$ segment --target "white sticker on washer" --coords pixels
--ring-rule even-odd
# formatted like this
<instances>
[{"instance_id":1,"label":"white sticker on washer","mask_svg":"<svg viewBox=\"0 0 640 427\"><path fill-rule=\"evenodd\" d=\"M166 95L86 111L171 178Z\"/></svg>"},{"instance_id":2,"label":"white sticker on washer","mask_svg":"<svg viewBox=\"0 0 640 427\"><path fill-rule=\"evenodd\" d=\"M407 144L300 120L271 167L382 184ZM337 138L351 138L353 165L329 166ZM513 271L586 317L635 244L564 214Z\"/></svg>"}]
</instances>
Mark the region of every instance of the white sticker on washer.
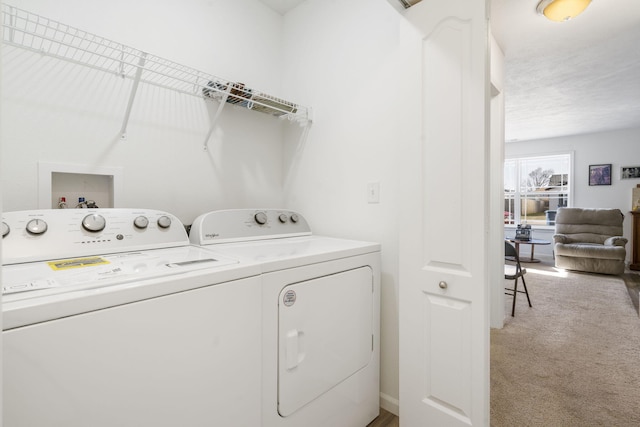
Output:
<instances>
[{"instance_id":1,"label":"white sticker on washer","mask_svg":"<svg viewBox=\"0 0 640 427\"><path fill-rule=\"evenodd\" d=\"M296 294L294 290L287 290L284 295L283 297L283 301L284 305L288 307L293 305L295 303L296 299Z\"/></svg>"}]
</instances>

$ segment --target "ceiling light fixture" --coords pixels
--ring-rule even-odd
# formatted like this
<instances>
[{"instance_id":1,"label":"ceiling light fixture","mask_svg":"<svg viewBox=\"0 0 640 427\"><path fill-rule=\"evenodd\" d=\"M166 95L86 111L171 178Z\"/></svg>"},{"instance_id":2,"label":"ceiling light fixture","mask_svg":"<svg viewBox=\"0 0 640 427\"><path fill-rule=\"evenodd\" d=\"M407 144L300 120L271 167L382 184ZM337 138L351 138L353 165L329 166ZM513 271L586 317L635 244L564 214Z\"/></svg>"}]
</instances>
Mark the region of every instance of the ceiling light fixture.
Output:
<instances>
[{"instance_id":1,"label":"ceiling light fixture","mask_svg":"<svg viewBox=\"0 0 640 427\"><path fill-rule=\"evenodd\" d=\"M584 11L588 7L592 0L541 0L537 7L538 13L542 14L550 20L558 22L563 22L572 19Z\"/></svg>"}]
</instances>

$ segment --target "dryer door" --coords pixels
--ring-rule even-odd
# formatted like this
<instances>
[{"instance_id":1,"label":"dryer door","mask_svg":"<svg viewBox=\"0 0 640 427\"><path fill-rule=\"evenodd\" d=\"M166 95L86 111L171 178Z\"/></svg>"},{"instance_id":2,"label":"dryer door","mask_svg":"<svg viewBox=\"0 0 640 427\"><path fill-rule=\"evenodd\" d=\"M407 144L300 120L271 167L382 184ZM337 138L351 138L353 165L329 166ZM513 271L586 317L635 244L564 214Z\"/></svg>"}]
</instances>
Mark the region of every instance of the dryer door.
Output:
<instances>
[{"instance_id":1,"label":"dryer door","mask_svg":"<svg viewBox=\"0 0 640 427\"><path fill-rule=\"evenodd\" d=\"M367 365L371 359L373 343L373 273L370 267L359 268L289 285L281 291L279 301L278 410L281 416L286 417L332 388Z\"/></svg>"}]
</instances>

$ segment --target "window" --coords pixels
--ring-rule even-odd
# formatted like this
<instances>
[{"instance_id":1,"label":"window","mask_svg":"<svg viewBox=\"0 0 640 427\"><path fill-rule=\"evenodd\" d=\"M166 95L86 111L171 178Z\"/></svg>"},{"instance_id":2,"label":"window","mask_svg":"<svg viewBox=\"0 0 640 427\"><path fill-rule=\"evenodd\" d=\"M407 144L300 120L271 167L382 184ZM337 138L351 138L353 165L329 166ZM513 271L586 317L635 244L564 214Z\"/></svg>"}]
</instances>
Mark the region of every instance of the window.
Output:
<instances>
[{"instance_id":1,"label":"window","mask_svg":"<svg viewBox=\"0 0 640 427\"><path fill-rule=\"evenodd\" d=\"M525 223L533 225L555 225L555 210L559 207L568 206L571 198L570 188L571 154L566 154L556 155L516 158L505 160L504 171L504 187L505 191L504 212L504 224L518 224Z\"/></svg>"}]
</instances>

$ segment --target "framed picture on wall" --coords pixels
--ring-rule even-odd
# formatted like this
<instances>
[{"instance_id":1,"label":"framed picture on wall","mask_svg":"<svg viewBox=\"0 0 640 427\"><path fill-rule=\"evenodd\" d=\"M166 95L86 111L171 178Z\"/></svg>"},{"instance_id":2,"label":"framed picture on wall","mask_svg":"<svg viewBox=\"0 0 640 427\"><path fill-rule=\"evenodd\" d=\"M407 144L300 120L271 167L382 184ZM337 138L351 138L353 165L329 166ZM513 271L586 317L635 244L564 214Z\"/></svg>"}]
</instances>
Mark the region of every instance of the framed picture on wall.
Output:
<instances>
[{"instance_id":1,"label":"framed picture on wall","mask_svg":"<svg viewBox=\"0 0 640 427\"><path fill-rule=\"evenodd\" d=\"M640 166L626 166L621 168L621 179L631 179L640 178Z\"/></svg>"},{"instance_id":2,"label":"framed picture on wall","mask_svg":"<svg viewBox=\"0 0 640 427\"><path fill-rule=\"evenodd\" d=\"M611 185L611 164L601 164L599 165L589 165L589 186L607 185Z\"/></svg>"}]
</instances>

